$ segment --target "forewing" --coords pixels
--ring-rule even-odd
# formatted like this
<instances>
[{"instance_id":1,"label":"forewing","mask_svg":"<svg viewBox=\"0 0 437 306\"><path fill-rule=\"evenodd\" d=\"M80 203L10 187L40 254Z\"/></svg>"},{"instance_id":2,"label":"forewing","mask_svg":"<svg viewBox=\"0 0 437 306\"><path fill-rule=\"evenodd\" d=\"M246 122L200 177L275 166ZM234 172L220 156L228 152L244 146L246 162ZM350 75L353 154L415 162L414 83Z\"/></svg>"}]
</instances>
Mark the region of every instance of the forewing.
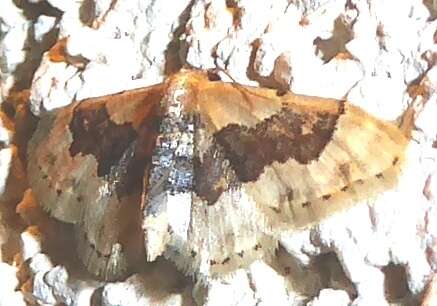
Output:
<instances>
[{"instance_id":1,"label":"forewing","mask_svg":"<svg viewBox=\"0 0 437 306\"><path fill-rule=\"evenodd\" d=\"M148 188L144 194L144 224L147 255L150 261L164 253L185 271L205 279L214 278L248 265L254 260L274 254L278 235L284 230L305 228L362 200L394 186L403 162L408 139L398 127L369 115L346 101L295 95L288 93L281 95L277 91L209 81L202 73L184 71L167 81L167 89L163 104L165 109L151 168Z\"/></svg>"},{"instance_id":2,"label":"forewing","mask_svg":"<svg viewBox=\"0 0 437 306\"><path fill-rule=\"evenodd\" d=\"M280 96L273 90L237 86L230 84L210 82L198 95L200 111L209 123L208 128L214 136L213 145L223 151L224 158L231 166L241 187L274 224L292 228L302 228L310 225L361 200L394 186L403 162L408 139L397 126L374 117L348 102L313 97L294 95L290 93ZM206 103L212 99L215 103Z\"/></svg>"},{"instance_id":3,"label":"forewing","mask_svg":"<svg viewBox=\"0 0 437 306\"><path fill-rule=\"evenodd\" d=\"M214 277L248 265L254 260L272 254L276 246L276 236L284 229L302 229L395 185L403 161L408 139L395 125L378 119L345 101L294 95L290 93L279 95L273 90L253 88L219 82L198 82L195 92L186 105L197 118L194 139L193 166L193 189L190 212L190 222L184 244L175 234L170 235L171 247L167 252L180 266L191 272L199 271L202 276Z\"/></svg>"},{"instance_id":4,"label":"forewing","mask_svg":"<svg viewBox=\"0 0 437 306\"><path fill-rule=\"evenodd\" d=\"M29 146L29 158L28 169L30 185L39 203L56 218L62 221L76 224L79 255L90 271L106 279L115 279L121 277L132 264L144 255L142 244L140 195L143 185L144 170L150 161L157 131L163 86L159 85L148 88L130 91L114 95L82 101L41 119L39 126Z\"/></svg>"}]
</instances>

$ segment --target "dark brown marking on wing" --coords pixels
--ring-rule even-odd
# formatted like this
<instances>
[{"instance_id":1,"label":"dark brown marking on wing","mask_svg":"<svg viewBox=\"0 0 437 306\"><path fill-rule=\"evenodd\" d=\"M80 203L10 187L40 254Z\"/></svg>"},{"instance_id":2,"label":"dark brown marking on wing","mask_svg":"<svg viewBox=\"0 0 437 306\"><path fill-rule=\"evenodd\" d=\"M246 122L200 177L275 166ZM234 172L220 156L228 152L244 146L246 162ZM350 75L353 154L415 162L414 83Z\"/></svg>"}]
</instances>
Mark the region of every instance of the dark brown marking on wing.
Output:
<instances>
[{"instance_id":1,"label":"dark brown marking on wing","mask_svg":"<svg viewBox=\"0 0 437 306\"><path fill-rule=\"evenodd\" d=\"M141 191L143 182L144 170L147 163L150 162L158 131L159 124L158 105L152 105L148 108L144 108L145 113L141 124L136 131L130 123L118 124L111 121L105 105L102 103L88 107L78 107L69 126L73 139L69 149L70 153L73 157L80 153L84 155L88 154L92 154L98 163L97 174L99 177L103 177L111 183L115 188L118 198L137 192Z\"/></svg>"},{"instance_id":2,"label":"dark brown marking on wing","mask_svg":"<svg viewBox=\"0 0 437 306\"><path fill-rule=\"evenodd\" d=\"M275 213L279 214L281 211L281 209L276 207L270 207Z\"/></svg>"},{"instance_id":3,"label":"dark brown marking on wing","mask_svg":"<svg viewBox=\"0 0 437 306\"><path fill-rule=\"evenodd\" d=\"M302 202L302 207L305 208L310 206L311 204L312 203L308 201L303 203Z\"/></svg>"},{"instance_id":4,"label":"dark brown marking on wing","mask_svg":"<svg viewBox=\"0 0 437 306\"><path fill-rule=\"evenodd\" d=\"M266 166L276 161L282 163L292 158L302 164L307 164L314 160L317 160L332 137L339 117L344 111L344 105L340 102L336 113L321 112L317 113L298 113L289 108L282 109L278 114L274 115L258 124L253 128L249 128L235 124L231 124L214 134L217 143L224 148L225 156L230 162L237 176L241 182L247 182L256 181Z\"/></svg>"},{"instance_id":5,"label":"dark brown marking on wing","mask_svg":"<svg viewBox=\"0 0 437 306\"><path fill-rule=\"evenodd\" d=\"M214 204L222 193L227 187L227 182L225 179L225 161L222 154L213 147L204 154L201 161L200 157L196 155L193 159L194 177L194 190L199 197L206 201L208 205Z\"/></svg>"},{"instance_id":6,"label":"dark brown marking on wing","mask_svg":"<svg viewBox=\"0 0 437 306\"><path fill-rule=\"evenodd\" d=\"M290 203L294 198L294 194L292 189L288 189L290 190L287 192L287 199Z\"/></svg>"},{"instance_id":7,"label":"dark brown marking on wing","mask_svg":"<svg viewBox=\"0 0 437 306\"><path fill-rule=\"evenodd\" d=\"M106 108L104 104L100 104L97 108L78 108L75 112L72 120L69 126L71 132L73 136L73 141L70 147L70 152L73 157L80 153L85 154L92 154L98 162L98 176L102 177L109 174L111 166L117 164L126 149L129 145L136 137L136 132L129 123L118 125L111 121Z\"/></svg>"},{"instance_id":8,"label":"dark brown marking on wing","mask_svg":"<svg viewBox=\"0 0 437 306\"><path fill-rule=\"evenodd\" d=\"M214 138L209 140L212 141L212 145L204 152L195 151L193 159L194 183L194 190L201 199L207 202L208 205L213 205L217 201L221 194L232 186L236 186L237 184L235 176L225 156L223 148L216 143ZM201 133L205 127L201 125L200 120L195 120L195 127L196 133ZM200 134L196 134L195 140L201 139Z\"/></svg>"},{"instance_id":9,"label":"dark brown marking on wing","mask_svg":"<svg viewBox=\"0 0 437 306\"><path fill-rule=\"evenodd\" d=\"M230 261L230 257L226 257L221 263L221 264L225 264L229 262Z\"/></svg>"},{"instance_id":10,"label":"dark brown marking on wing","mask_svg":"<svg viewBox=\"0 0 437 306\"><path fill-rule=\"evenodd\" d=\"M327 195L323 195L322 197L323 201L324 199L325 201L330 199L331 198L331 194L325 194Z\"/></svg>"},{"instance_id":11,"label":"dark brown marking on wing","mask_svg":"<svg viewBox=\"0 0 437 306\"><path fill-rule=\"evenodd\" d=\"M375 178L382 179L384 177L382 173L379 173L375 175L377 177Z\"/></svg>"},{"instance_id":12,"label":"dark brown marking on wing","mask_svg":"<svg viewBox=\"0 0 437 306\"><path fill-rule=\"evenodd\" d=\"M339 165L339 170L341 174L347 182L349 182L351 177L350 176L350 168L349 164L345 163Z\"/></svg>"},{"instance_id":13,"label":"dark brown marking on wing","mask_svg":"<svg viewBox=\"0 0 437 306\"><path fill-rule=\"evenodd\" d=\"M395 157L392 162L393 167L394 166L398 163L399 159L398 157Z\"/></svg>"}]
</instances>

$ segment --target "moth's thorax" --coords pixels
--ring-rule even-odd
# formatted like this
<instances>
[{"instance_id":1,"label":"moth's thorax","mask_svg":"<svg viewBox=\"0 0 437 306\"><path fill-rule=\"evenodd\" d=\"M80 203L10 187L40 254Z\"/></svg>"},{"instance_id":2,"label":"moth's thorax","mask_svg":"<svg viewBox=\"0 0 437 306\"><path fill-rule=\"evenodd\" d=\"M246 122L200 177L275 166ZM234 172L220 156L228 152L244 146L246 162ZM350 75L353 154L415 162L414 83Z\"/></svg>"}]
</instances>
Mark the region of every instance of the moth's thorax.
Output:
<instances>
[{"instance_id":1,"label":"moth's thorax","mask_svg":"<svg viewBox=\"0 0 437 306\"><path fill-rule=\"evenodd\" d=\"M171 77L167 80L166 85L166 95L163 102L164 109L168 103L168 102L176 100L180 103L180 106L183 111L191 113L198 110L198 104L199 100L197 99L198 93L208 82L208 77L204 72L198 71L182 70Z\"/></svg>"},{"instance_id":2,"label":"moth's thorax","mask_svg":"<svg viewBox=\"0 0 437 306\"><path fill-rule=\"evenodd\" d=\"M192 166L194 127L194 120L193 116L187 113L184 108L184 89L174 86L171 91L162 100L164 115L160 124L158 137L152 159L152 171L151 176L152 184L149 185L156 187L152 182L159 182L158 185L162 185L163 191L173 193L185 192L192 189Z\"/></svg>"},{"instance_id":3,"label":"moth's thorax","mask_svg":"<svg viewBox=\"0 0 437 306\"><path fill-rule=\"evenodd\" d=\"M189 82L185 75L181 73L171 78L166 84L167 90L161 102L163 113L155 148L152 157L152 163L149 178L149 189L147 193L147 212L157 217L165 211L172 212L166 215L168 224L175 236L175 240L185 241L187 236L191 203L191 193L194 184L193 163L194 145L195 117L186 111L185 105L190 99L191 92ZM150 257L155 251L149 248L148 253Z\"/></svg>"},{"instance_id":4,"label":"moth's thorax","mask_svg":"<svg viewBox=\"0 0 437 306\"><path fill-rule=\"evenodd\" d=\"M192 70L188 70L182 69L182 70L177 73L176 73L167 80L166 83L168 87L175 87L180 86L185 87L189 87L194 90L195 89L196 89L199 84L199 83L203 83L208 81L208 77L206 73L204 71Z\"/></svg>"}]
</instances>

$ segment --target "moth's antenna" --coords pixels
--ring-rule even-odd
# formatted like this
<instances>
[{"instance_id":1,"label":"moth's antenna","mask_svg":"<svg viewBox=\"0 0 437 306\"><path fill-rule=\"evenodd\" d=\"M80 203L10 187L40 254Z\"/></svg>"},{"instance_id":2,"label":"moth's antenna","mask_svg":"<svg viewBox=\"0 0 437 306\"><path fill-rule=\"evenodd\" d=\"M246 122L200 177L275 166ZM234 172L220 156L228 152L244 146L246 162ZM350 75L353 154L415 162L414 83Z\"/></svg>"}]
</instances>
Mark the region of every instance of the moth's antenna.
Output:
<instances>
[{"instance_id":1,"label":"moth's antenna","mask_svg":"<svg viewBox=\"0 0 437 306\"><path fill-rule=\"evenodd\" d=\"M401 120L399 127L406 137L411 138L412 134L412 131L415 127L415 122L419 114L423 109L427 101L427 97L421 95L417 95L413 100L402 115Z\"/></svg>"},{"instance_id":2,"label":"moth's antenna","mask_svg":"<svg viewBox=\"0 0 437 306\"><path fill-rule=\"evenodd\" d=\"M347 98L350 93L361 80L357 80L347 91L340 100L348 101L347 100Z\"/></svg>"},{"instance_id":3,"label":"moth's antenna","mask_svg":"<svg viewBox=\"0 0 437 306\"><path fill-rule=\"evenodd\" d=\"M219 72L222 72L232 80L231 84L230 82L229 84L239 90L244 98L248 103L248 104L252 106L251 100L250 96L254 96L262 98L269 98L257 92L255 92L250 90L244 86L243 86L236 80L232 77L226 69L220 67L217 67L207 70L208 74L208 78L213 81L213 78L211 78L210 74L213 74L217 76Z\"/></svg>"},{"instance_id":4,"label":"moth's antenna","mask_svg":"<svg viewBox=\"0 0 437 306\"><path fill-rule=\"evenodd\" d=\"M399 127L407 137L411 138L413 129L416 127L415 124L416 119L423 110L431 95L427 78L425 73L422 78L410 85L407 91L412 100L403 114L400 123Z\"/></svg>"},{"instance_id":5,"label":"moth's antenna","mask_svg":"<svg viewBox=\"0 0 437 306\"><path fill-rule=\"evenodd\" d=\"M217 67L213 69L213 72L217 74L220 72L224 73L228 78L232 80L233 83L238 84L239 84L231 75L226 69L219 67Z\"/></svg>"}]
</instances>

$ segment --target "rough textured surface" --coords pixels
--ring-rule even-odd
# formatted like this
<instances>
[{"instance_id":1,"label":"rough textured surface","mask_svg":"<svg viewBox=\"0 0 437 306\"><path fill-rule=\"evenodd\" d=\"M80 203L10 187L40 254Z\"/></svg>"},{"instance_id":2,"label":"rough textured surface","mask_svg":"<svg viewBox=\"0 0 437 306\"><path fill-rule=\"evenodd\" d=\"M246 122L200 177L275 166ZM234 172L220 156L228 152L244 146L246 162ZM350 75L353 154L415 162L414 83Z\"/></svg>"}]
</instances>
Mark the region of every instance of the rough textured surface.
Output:
<instances>
[{"instance_id":1,"label":"rough textured surface","mask_svg":"<svg viewBox=\"0 0 437 306\"><path fill-rule=\"evenodd\" d=\"M192 305L194 300L199 305L344 305L351 299L353 305L416 305L437 267L437 210L436 206L437 138L437 85L436 53L437 8L434 1L407 0L291 1L174 1L169 8L167 1L113 1L101 0L79 1L23 1L1 0L0 5L0 99L4 107L0 127L0 228L2 284L9 284L0 291L0 305L32 303L45 304L89 305L91 301L99 305ZM19 114L17 106L11 100L12 93L29 87L31 107L35 115L68 104L74 99L106 94L159 82L169 73L178 69L182 63L201 68L219 67L227 71L222 78L230 76L239 83L292 89L295 93L348 99L378 117L391 120L398 118L408 103L420 99L429 101L417 119L409 156L410 164L397 188L305 231L283 234L277 260L269 263L256 262L247 271L239 270L226 281L194 284L165 263L159 263L121 283L103 284L92 280L78 265L68 239L72 237L70 228L49 221L35 206L28 193L17 208L20 218L15 213L15 206L24 192L20 152L15 144L21 144L21 128L11 108ZM425 296L424 305L434 298L432 283ZM57 42L57 47L46 53Z\"/></svg>"},{"instance_id":2,"label":"rough textured surface","mask_svg":"<svg viewBox=\"0 0 437 306\"><path fill-rule=\"evenodd\" d=\"M327 305L325 306L332 305L345 306L350 304L350 299L348 295L345 291L339 290L328 289L324 289L320 291L319 296L315 298L306 305L309 306L322 306Z\"/></svg>"}]
</instances>

